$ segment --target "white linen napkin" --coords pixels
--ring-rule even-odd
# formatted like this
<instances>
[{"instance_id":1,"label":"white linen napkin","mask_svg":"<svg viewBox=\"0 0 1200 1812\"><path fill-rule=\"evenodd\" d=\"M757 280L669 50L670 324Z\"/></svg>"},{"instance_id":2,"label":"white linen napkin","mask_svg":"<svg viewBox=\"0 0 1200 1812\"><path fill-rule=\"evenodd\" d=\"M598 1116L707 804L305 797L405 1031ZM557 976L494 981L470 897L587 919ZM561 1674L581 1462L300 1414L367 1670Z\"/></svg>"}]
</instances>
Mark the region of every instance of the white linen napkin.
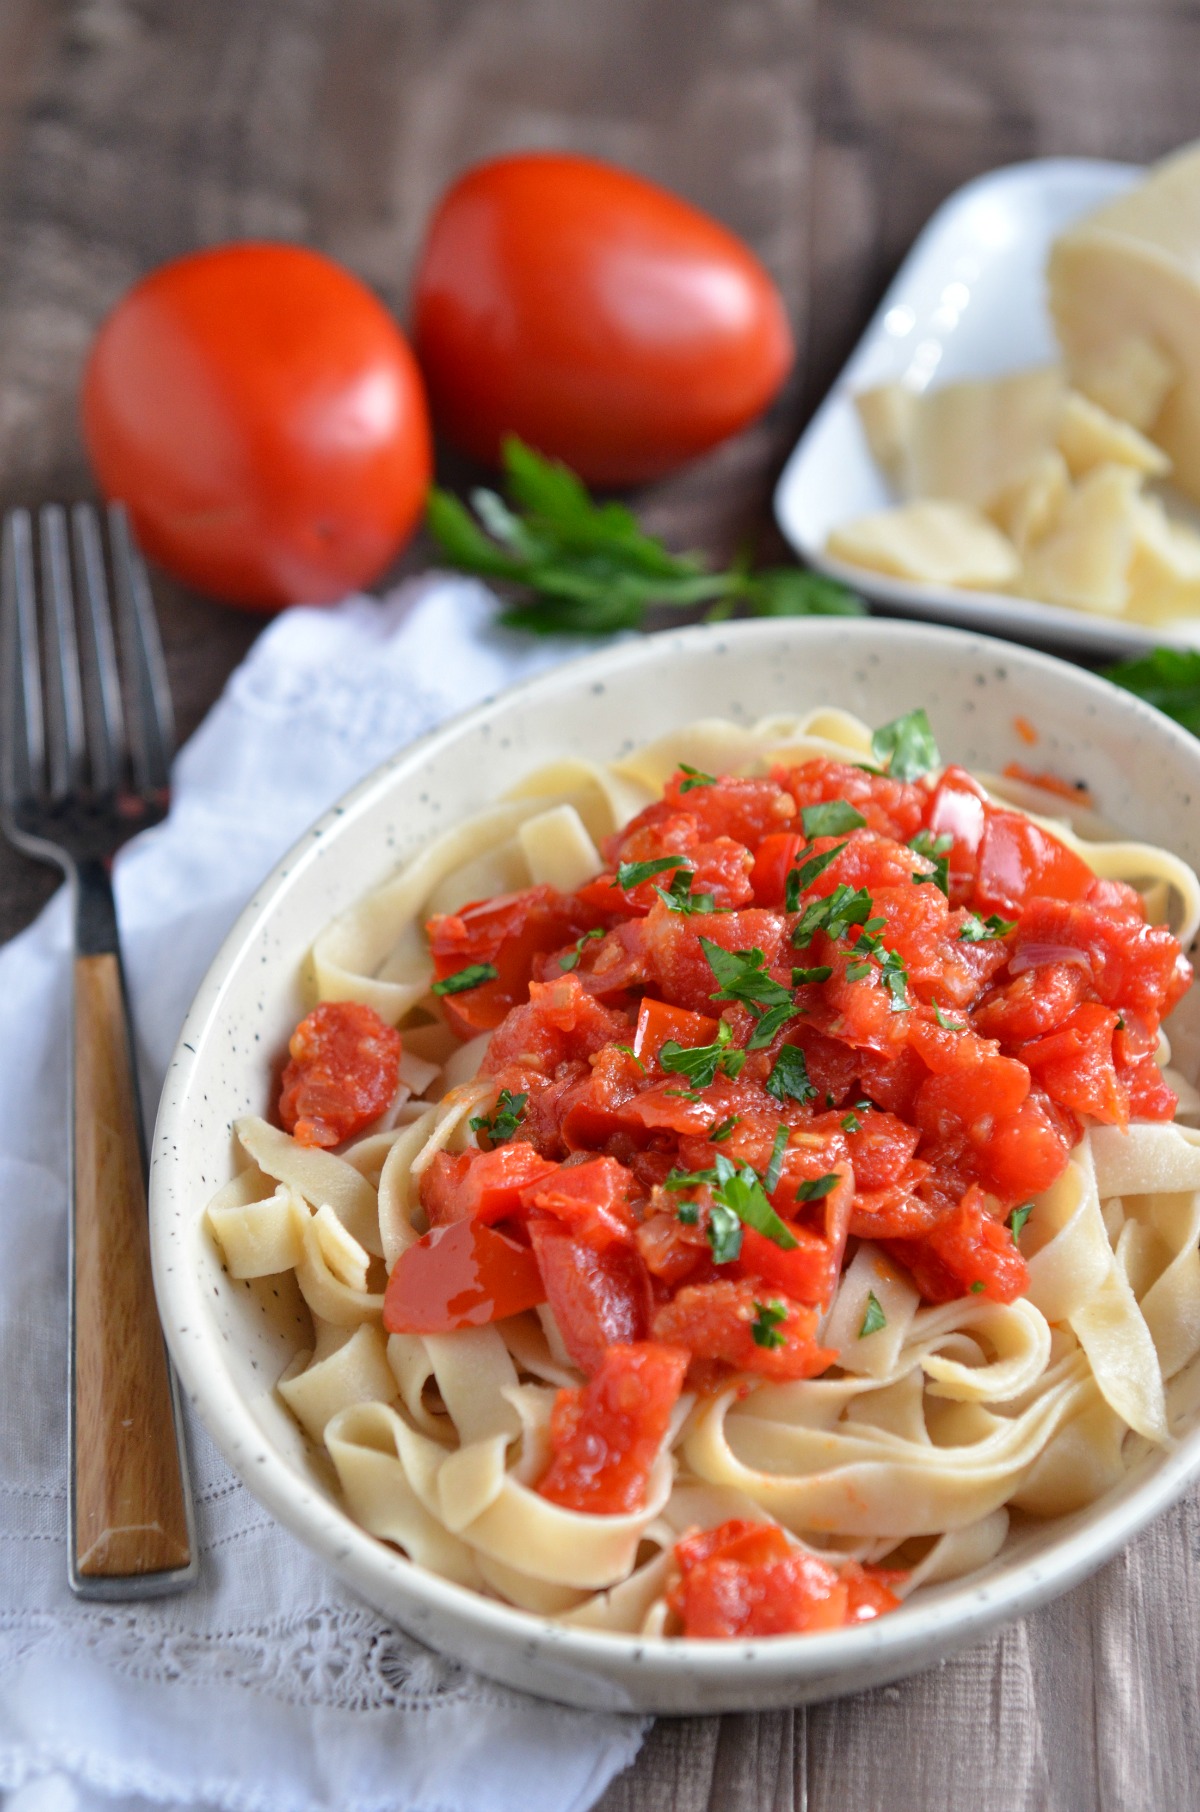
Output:
<instances>
[{"instance_id":1,"label":"white linen napkin","mask_svg":"<svg viewBox=\"0 0 1200 1812\"><path fill-rule=\"evenodd\" d=\"M248 1495L194 1420L188 1425L202 1556L201 1583L188 1594L137 1606L78 1604L67 1591L65 1546L66 1124L70 942L67 901L60 891L33 926L0 951L0 1777L10 1812L84 1812L164 1806L274 1812L584 1812L639 1749L646 1720L570 1712L491 1684L419 1647L352 1596ZM334 609L292 609L271 623L177 762L170 819L129 846L117 863L118 900L149 1118L187 1005L230 923L265 871L320 812L373 765L442 718L528 673L579 652L579 643L539 642L495 629L489 595L472 580L414 581L382 603L356 598Z\"/></svg>"}]
</instances>

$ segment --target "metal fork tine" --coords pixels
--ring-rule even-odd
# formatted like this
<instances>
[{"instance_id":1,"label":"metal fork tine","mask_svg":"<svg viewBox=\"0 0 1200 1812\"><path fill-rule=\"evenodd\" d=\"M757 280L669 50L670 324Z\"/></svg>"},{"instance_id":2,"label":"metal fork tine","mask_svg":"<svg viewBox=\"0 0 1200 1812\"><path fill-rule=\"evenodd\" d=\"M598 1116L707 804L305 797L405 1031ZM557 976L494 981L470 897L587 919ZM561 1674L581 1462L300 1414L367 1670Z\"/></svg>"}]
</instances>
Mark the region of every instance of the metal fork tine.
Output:
<instances>
[{"instance_id":1,"label":"metal fork tine","mask_svg":"<svg viewBox=\"0 0 1200 1812\"><path fill-rule=\"evenodd\" d=\"M0 659L8 695L1 716L3 728L0 775L4 804L10 808L44 789L44 736L37 626L37 610L30 515L25 509L15 509L5 517L0 560Z\"/></svg>"},{"instance_id":2,"label":"metal fork tine","mask_svg":"<svg viewBox=\"0 0 1200 1812\"><path fill-rule=\"evenodd\" d=\"M50 797L55 801L64 800L81 787L85 749L84 717L65 513L60 505L46 505L39 513L44 618L46 625L46 723Z\"/></svg>"},{"instance_id":3,"label":"metal fork tine","mask_svg":"<svg viewBox=\"0 0 1200 1812\"><path fill-rule=\"evenodd\" d=\"M100 799L109 798L118 790L124 742L124 718L110 604L98 521L92 506L79 502L70 511L76 575L83 594L81 646L87 740L91 763L93 793Z\"/></svg>"},{"instance_id":4,"label":"metal fork tine","mask_svg":"<svg viewBox=\"0 0 1200 1812\"><path fill-rule=\"evenodd\" d=\"M122 653L131 688L128 721L130 750L137 789L145 795L167 790L174 746L174 722L164 660L147 575L133 539L125 509L119 502L108 505L108 523L118 604L118 620Z\"/></svg>"}]
</instances>

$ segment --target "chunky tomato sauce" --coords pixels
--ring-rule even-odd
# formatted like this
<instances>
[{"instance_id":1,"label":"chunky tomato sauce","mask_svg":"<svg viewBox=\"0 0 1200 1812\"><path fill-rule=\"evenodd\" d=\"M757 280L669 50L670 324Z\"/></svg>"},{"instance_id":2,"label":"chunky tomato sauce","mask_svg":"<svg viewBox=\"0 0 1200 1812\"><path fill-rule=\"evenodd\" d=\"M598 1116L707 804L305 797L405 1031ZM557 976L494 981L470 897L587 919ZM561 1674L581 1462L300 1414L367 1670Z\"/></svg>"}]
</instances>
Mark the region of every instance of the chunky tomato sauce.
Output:
<instances>
[{"instance_id":1,"label":"chunky tomato sauce","mask_svg":"<svg viewBox=\"0 0 1200 1812\"><path fill-rule=\"evenodd\" d=\"M837 1361L817 1332L854 1241L878 1240L932 1304L974 1294L1009 1303L1028 1286L1016 1235L1029 1202L1059 1177L1086 1121L1169 1120L1176 1101L1154 1060L1159 1024L1188 987L1192 971L1170 931L1147 922L1140 897L1124 883L1100 880L1070 848L1020 813L992 803L961 768L916 781L825 759L754 778L716 778L681 769L655 802L604 844L605 871L569 896L542 885L433 918L427 927L444 1008L461 1037L491 1032L484 1068L495 1084L495 1105L481 1125L481 1151L436 1154L419 1181L430 1232L397 1261L384 1319L392 1331L449 1331L544 1299L586 1387L561 1395L543 1493L571 1509L613 1512L639 1505L680 1388L715 1388L735 1371L777 1381L813 1377ZM758 1634L844 1622L890 1608L887 1582L802 1555L779 1530L729 1526L680 1545L674 1604L689 1634Z\"/></svg>"}]
</instances>

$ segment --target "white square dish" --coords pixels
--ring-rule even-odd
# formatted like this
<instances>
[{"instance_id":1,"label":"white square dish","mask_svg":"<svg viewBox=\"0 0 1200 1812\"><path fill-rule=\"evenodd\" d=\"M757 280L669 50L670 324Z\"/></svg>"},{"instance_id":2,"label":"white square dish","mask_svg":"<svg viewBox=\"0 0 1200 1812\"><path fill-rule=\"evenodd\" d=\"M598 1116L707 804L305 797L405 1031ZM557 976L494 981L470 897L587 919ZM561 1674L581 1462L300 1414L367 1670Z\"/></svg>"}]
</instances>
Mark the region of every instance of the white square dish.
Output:
<instances>
[{"instance_id":1,"label":"white square dish","mask_svg":"<svg viewBox=\"0 0 1200 1812\"><path fill-rule=\"evenodd\" d=\"M970 627L1019 640L1047 643L1093 658L1120 659L1166 641L1200 644L1200 619L1180 619L1168 631L1003 594L915 584L850 566L825 554L826 539L835 525L895 501L868 448L853 401L854 393L881 382L903 381L914 389L969 378L993 376L1056 359L1057 353L1044 295L1044 272L1051 243L1066 225L1132 186L1141 174L1137 166L1089 159L1044 159L998 169L963 186L940 207L918 237L846 366L803 434L781 476L775 495L776 516L786 538L809 565L844 581L891 611Z\"/></svg>"}]
</instances>

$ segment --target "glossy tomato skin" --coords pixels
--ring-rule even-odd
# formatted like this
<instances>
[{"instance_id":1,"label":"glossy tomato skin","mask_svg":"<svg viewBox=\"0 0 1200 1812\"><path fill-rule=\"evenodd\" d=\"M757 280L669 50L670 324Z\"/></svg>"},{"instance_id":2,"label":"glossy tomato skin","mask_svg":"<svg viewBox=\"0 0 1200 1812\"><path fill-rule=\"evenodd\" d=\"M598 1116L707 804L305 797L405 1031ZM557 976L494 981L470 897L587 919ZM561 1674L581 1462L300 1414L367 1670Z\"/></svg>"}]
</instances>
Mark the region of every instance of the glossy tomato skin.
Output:
<instances>
[{"instance_id":1,"label":"glossy tomato skin","mask_svg":"<svg viewBox=\"0 0 1200 1812\"><path fill-rule=\"evenodd\" d=\"M781 298L769 275L744 244L722 226L667 191L631 173L579 156L527 152L485 163L467 172L446 194L432 222L418 266L414 302L415 338L439 426L454 443L494 465L505 433L515 433L545 455L561 458L591 484L626 484L650 479L707 450L757 416L774 397L793 363L793 345Z\"/></svg>"},{"instance_id":2,"label":"glossy tomato skin","mask_svg":"<svg viewBox=\"0 0 1200 1812\"><path fill-rule=\"evenodd\" d=\"M126 501L143 549L179 580L253 610L333 601L378 576L417 524L431 474L431 442L422 380L407 341L380 302L349 272L312 250L288 244L242 243L193 253L155 270L128 292L102 324L89 355L82 391L83 430L96 477L106 495Z\"/></svg>"}]
</instances>

